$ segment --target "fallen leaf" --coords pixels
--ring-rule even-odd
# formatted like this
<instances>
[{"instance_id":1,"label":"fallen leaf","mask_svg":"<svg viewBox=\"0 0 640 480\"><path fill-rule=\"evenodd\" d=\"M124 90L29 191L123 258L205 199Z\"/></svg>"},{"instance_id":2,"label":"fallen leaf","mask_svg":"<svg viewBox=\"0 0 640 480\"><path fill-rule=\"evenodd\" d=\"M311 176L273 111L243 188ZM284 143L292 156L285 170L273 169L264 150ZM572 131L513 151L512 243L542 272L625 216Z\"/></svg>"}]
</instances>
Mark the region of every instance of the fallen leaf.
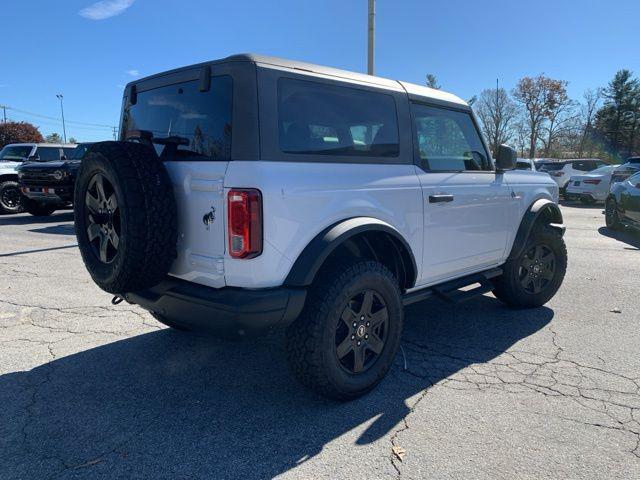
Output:
<instances>
[{"instance_id":1,"label":"fallen leaf","mask_svg":"<svg viewBox=\"0 0 640 480\"><path fill-rule=\"evenodd\" d=\"M622 310L621 309L616 307L616 308L611 309L610 312L615 313L622 313Z\"/></svg>"},{"instance_id":2,"label":"fallen leaf","mask_svg":"<svg viewBox=\"0 0 640 480\"><path fill-rule=\"evenodd\" d=\"M403 461L403 459L406 453L405 449L399 446L393 446L392 449L393 452L396 457L401 461Z\"/></svg>"}]
</instances>

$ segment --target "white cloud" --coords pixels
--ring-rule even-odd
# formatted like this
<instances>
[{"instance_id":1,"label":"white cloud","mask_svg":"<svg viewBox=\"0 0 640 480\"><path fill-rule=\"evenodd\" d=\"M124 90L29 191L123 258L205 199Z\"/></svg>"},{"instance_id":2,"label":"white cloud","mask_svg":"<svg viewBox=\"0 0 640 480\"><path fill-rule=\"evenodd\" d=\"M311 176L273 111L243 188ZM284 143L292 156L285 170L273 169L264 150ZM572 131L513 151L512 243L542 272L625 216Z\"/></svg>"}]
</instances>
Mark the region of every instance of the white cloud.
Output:
<instances>
[{"instance_id":1,"label":"white cloud","mask_svg":"<svg viewBox=\"0 0 640 480\"><path fill-rule=\"evenodd\" d=\"M136 77L140 75L138 70L136 69L131 69L124 72L133 77Z\"/></svg>"},{"instance_id":2,"label":"white cloud","mask_svg":"<svg viewBox=\"0 0 640 480\"><path fill-rule=\"evenodd\" d=\"M103 0L92 4L82 9L78 12L80 16L92 20L102 20L121 14L133 4L135 0Z\"/></svg>"}]
</instances>

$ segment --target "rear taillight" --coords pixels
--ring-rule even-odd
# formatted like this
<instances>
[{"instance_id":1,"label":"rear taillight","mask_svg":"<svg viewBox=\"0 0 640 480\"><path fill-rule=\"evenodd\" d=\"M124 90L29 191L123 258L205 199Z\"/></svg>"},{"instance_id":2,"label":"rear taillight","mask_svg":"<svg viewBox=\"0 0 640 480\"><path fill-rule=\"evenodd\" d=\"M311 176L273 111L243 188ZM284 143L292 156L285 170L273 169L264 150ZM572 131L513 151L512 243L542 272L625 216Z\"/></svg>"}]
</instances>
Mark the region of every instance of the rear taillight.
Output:
<instances>
[{"instance_id":1,"label":"rear taillight","mask_svg":"<svg viewBox=\"0 0 640 480\"><path fill-rule=\"evenodd\" d=\"M590 184L597 185L602 181L599 179L588 179L583 181L584 184Z\"/></svg>"},{"instance_id":2,"label":"rear taillight","mask_svg":"<svg viewBox=\"0 0 640 480\"><path fill-rule=\"evenodd\" d=\"M233 189L228 192L228 232L229 254L235 258L252 258L258 256L262 251L263 242L262 225L262 199L260 191L255 189Z\"/></svg>"}]
</instances>

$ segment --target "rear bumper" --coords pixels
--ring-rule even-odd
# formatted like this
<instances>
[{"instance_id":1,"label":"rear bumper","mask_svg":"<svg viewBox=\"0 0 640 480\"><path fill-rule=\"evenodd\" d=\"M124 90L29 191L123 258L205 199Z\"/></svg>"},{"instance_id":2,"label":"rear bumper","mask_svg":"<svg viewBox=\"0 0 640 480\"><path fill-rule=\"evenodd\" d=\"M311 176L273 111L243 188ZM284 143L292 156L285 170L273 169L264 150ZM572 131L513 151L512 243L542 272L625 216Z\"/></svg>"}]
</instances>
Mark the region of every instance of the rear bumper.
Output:
<instances>
[{"instance_id":1,"label":"rear bumper","mask_svg":"<svg viewBox=\"0 0 640 480\"><path fill-rule=\"evenodd\" d=\"M178 279L168 277L164 281L149 290L124 294L126 300L158 314L175 323L193 330L205 332L228 338L241 338L254 337L267 333L275 327L287 325L297 318L304 306L307 290L281 287L255 290L227 287L216 289Z\"/></svg>"}]
</instances>

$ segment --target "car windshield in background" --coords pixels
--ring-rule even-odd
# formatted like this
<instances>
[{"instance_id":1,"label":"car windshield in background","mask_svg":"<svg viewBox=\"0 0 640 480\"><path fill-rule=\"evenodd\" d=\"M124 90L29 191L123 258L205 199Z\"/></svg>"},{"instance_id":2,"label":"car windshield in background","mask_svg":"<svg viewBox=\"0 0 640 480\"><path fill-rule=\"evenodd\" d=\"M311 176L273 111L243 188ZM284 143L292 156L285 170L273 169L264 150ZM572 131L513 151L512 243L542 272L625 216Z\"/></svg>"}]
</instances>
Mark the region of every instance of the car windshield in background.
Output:
<instances>
[{"instance_id":1,"label":"car windshield in background","mask_svg":"<svg viewBox=\"0 0 640 480\"><path fill-rule=\"evenodd\" d=\"M123 118L125 139L153 144L159 156L169 160L229 160L231 152L231 133L232 97L233 83L230 76L212 77L210 91L200 92L198 81L190 81L137 93L137 102L133 105L128 104L125 108Z\"/></svg>"},{"instance_id":2,"label":"car windshield in background","mask_svg":"<svg viewBox=\"0 0 640 480\"><path fill-rule=\"evenodd\" d=\"M84 156L90 144L80 144L74 148L63 148L65 155L68 160L81 160Z\"/></svg>"},{"instance_id":3,"label":"car windshield in background","mask_svg":"<svg viewBox=\"0 0 640 480\"><path fill-rule=\"evenodd\" d=\"M33 147L31 146L5 146L0 152L0 161L22 161L28 157Z\"/></svg>"},{"instance_id":4,"label":"car windshield in background","mask_svg":"<svg viewBox=\"0 0 640 480\"><path fill-rule=\"evenodd\" d=\"M540 168L541 171L556 171L560 170L564 167L565 163L548 163L550 164L545 164L541 167Z\"/></svg>"},{"instance_id":5,"label":"car windshield in background","mask_svg":"<svg viewBox=\"0 0 640 480\"><path fill-rule=\"evenodd\" d=\"M600 175L607 174L617 166L611 165L606 165L608 166L603 166L596 169L588 173L591 175Z\"/></svg>"}]
</instances>

